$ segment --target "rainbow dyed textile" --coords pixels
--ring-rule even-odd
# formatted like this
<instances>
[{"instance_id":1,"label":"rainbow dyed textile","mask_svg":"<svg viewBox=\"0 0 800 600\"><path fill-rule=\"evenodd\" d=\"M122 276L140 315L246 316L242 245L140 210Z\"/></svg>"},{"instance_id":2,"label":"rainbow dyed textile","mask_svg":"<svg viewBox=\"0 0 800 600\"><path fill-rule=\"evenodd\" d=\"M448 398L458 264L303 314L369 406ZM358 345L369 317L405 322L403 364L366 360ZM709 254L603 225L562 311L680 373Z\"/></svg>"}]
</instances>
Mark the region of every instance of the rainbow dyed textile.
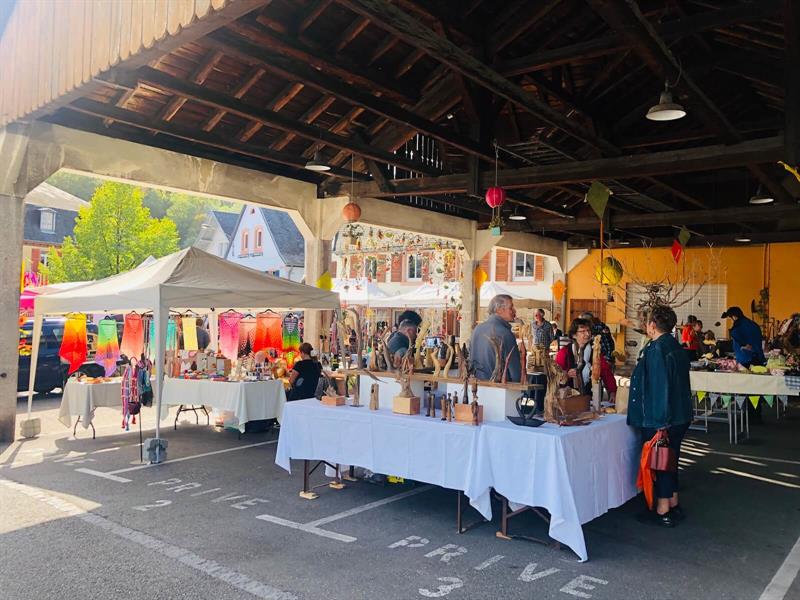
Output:
<instances>
[{"instance_id":1,"label":"rainbow dyed textile","mask_svg":"<svg viewBox=\"0 0 800 600\"><path fill-rule=\"evenodd\" d=\"M87 338L86 315L82 314L75 314L69 316L66 321L61 346L59 352L59 356L64 360L69 363L68 371L68 375L76 371L85 361L88 355Z\"/></svg>"},{"instance_id":2,"label":"rainbow dyed textile","mask_svg":"<svg viewBox=\"0 0 800 600\"><path fill-rule=\"evenodd\" d=\"M97 347L95 357L95 362L105 368L105 377L109 377L115 372L120 354L120 349L118 344L117 329L117 322L112 319L102 319L98 325L98 332Z\"/></svg>"}]
</instances>

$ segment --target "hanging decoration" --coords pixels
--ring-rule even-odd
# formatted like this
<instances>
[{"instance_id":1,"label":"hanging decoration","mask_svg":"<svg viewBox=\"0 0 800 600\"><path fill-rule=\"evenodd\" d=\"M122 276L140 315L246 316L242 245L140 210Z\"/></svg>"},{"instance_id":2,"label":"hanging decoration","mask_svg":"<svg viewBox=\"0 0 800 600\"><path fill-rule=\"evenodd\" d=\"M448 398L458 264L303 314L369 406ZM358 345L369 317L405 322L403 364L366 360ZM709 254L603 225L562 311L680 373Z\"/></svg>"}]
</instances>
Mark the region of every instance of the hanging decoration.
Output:
<instances>
[{"instance_id":1,"label":"hanging decoration","mask_svg":"<svg viewBox=\"0 0 800 600\"><path fill-rule=\"evenodd\" d=\"M183 341L183 350L195 351L198 350L197 327L195 317L182 317L181 321L182 325Z\"/></svg>"},{"instance_id":2,"label":"hanging decoration","mask_svg":"<svg viewBox=\"0 0 800 600\"><path fill-rule=\"evenodd\" d=\"M253 344L253 351L257 352L271 348L273 348L278 351L282 351L283 347L282 334L282 319L280 315L269 310L268 312L258 314L256 317L256 326Z\"/></svg>"},{"instance_id":3,"label":"hanging decoration","mask_svg":"<svg viewBox=\"0 0 800 600\"><path fill-rule=\"evenodd\" d=\"M606 209L611 192L609 188L597 181L594 181L587 192L586 197L586 201L602 222Z\"/></svg>"},{"instance_id":4,"label":"hanging decoration","mask_svg":"<svg viewBox=\"0 0 800 600\"><path fill-rule=\"evenodd\" d=\"M87 338L86 315L82 314L70 314L65 323L62 343L59 352L60 358L69 363L68 370L68 375L74 373L85 361L88 355Z\"/></svg>"},{"instance_id":5,"label":"hanging decoration","mask_svg":"<svg viewBox=\"0 0 800 600\"><path fill-rule=\"evenodd\" d=\"M219 349L224 356L232 360L237 359L239 336L239 323L243 316L242 314L234 311L228 311L220 314L218 318L219 328Z\"/></svg>"},{"instance_id":6,"label":"hanging decoration","mask_svg":"<svg viewBox=\"0 0 800 600\"><path fill-rule=\"evenodd\" d=\"M316 288L322 289L326 291L331 291L333 287L333 280L331 275L329 271L325 271L317 280L315 284Z\"/></svg>"},{"instance_id":7,"label":"hanging decoration","mask_svg":"<svg viewBox=\"0 0 800 600\"><path fill-rule=\"evenodd\" d=\"M481 265L476 265L473 276L475 285L475 289L479 292L483 284L488 280L489 276L486 272Z\"/></svg>"},{"instance_id":8,"label":"hanging decoration","mask_svg":"<svg viewBox=\"0 0 800 600\"><path fill-rule=\"evenodd\" d=\"M613 286L619 283L623 276L624 272L622 264L614 257L609 256L604 258L601 263L597 266L595 273L596 279L603 285L609 285Z\"/></svg>"},{"instance_id":9,"label":"hanging decoration","mask_svg":"<svg viewBox=\"0 0 800 600\"><path fill-rule=\"evenodd\" d=\"M671 249L671 253L674 261L677 266L682 256L683 252L683 248L678 240L674 240Z\"/></svg>"},{"instance_id":10,"label":"hanging decoration","mask_svg":"<svg viewBox=\"0 0 800 600\"><path fill-rule=\"evenodd\" d=\"M288 368L292 367L299 352L299 347L301 342L300 335L299 318L291 312L283 319L282 330L282 335L283 349L286 359Z\"/></svg>"},{"instance_id":11,"label":"hanging decoration","mask_svg":"<svg viewBox=\"0 0 800 600\"><path fill-rule=\"evenodd\" d=\"M250 315L249 315L242 318L239 323L238 356L245 356L252 352L256 329L256 319Z\"/></svg>"},{"instance_id":12,"label":"hanging decoration","mask_svg":"<svg viewBox=\"0 0 800 600\"><path fill-rule=\"evenodd\" d=\"M177 329L176 322L170 318L167 323L166 342L165 351L177 351ZM150 353L152 358L154 356L156 335L155 328L155 319L151 319L149 327Z\"/></svg>"},{"instance_id":13,"label":"hanging decoration","mask_svg":"<svg viewBox=\"0 0 800 600\"><path fill-rule=\"evenodd\" d=\"M492 216L488 226L493 236L500 236L503 223L501 215L501 208L506 200L506 192L498 183L499 148L496 141L494 145L495 151L495 171L494 186L488 188L485 195L485 200L487 204L492 210Z\"/></svg>"},{"instance_id":14,"label":"hanging decoration","mask_svg":"<svg viewBox=\"0 0 800 600\"><path fill-rule=\"evenodd\" d=\"M566 287L563 281L559 279L551 287L551 291L553 295L555 302L560 303L563 297L566 290Z\"/></svg>"},{"instance_id":15,"label":"hanging decoration","mask_svg":"<svg viewBox=\"0 0 800 600\"><path fill-rule=\"evenodd\" d=\"M351 199L342 209L342 216L346 223L350 224L359 221L361 214L361 210L358 204Z\"/></svg>"},{"instance_id":16,"label":"hanging decoration","mask_svg":"<svg viewBox=\"0 0 800 600\"><path fill-rule=\"evenodd\" d=\"M778 164L782 165L786 171L790 173L796 178L799 183L800 181L800 172L797 168L793 167L782 161L778 161Z\"/></svg>"},{"instance_id":17,"label":"hanging decoration","mask_svg":"<svg viewBox=\"0 0 800 600\"><path fill-rule=\"evenodd\" d=\"M95 356L95 362L104 367L106 377L110 377L116 371L117 365L120 355L117 333L117 324L116 320L110 319L102 319L98 324L97 346Z\"/></svg>"},{"instance_id":18,"label":"hanging decoration","mask_svg":"<svg viewBox=\"0 0 800 600\"><path fill-rule=\"evenodd\" d=\"M144 348L144 329L142 316L137 313L130 313L125 315L122 341L120 345L120 352L129 358L134 357L139 358L143 352Z\"/></svg>"},{"instance_id":19,"label":"hanging decoration","mask_svg":"<svg viewBox=\"0 0 800 600\"><path fill-rule=\"evenodd\" d=\"M691 237L691 232L685 227L687 226L682 226L679 232L678 236L678 240L683 248L686 247Z\"/></svg>"}]
</instances>

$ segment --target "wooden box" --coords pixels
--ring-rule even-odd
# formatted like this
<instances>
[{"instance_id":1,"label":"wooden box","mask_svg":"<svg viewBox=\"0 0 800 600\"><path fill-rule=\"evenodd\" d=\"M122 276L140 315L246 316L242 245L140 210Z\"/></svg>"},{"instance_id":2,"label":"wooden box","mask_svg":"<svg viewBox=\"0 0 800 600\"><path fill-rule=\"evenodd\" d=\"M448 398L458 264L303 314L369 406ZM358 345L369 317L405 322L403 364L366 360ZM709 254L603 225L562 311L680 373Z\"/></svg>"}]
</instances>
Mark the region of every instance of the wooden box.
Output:
<instances>
[{"instance_id":1,"label":"wooden box","mask_svg":"<svg viewBox=\"0 0 800 600\"><path fill-rule=\"evenodd\" d=\"M345 405L345 396L341 395L337 396L333 396L323 395L321 399L321 404L328 406L341 406Z\"/></svg>"},{"instance_id":2,"label":"wooden box","mask_svg":"<svg viewBox=\"0 0 800 600\"><path fill-rule=\"evenodd\" d=\"M473 421L472 408L470 404L465 404L459 403L455 405L455 420L458 422L472 423ZM483 414L483 405L479 404L478 407L478 423L482 423L484 419Z\"/></svg>"},{"instance_id":3,"label":"wooden box","mask_svg":"<svg viewBox=\"0 0 800 600\"><path fill-rule=\"evenodd\" d=\"M590 410L591 399L591 395L577 395L571 396L565 398L559 402L565 414L570 415L583 413Z\"/></svg>"},{"instance_id":4,"label":"wooden box","mask_svg":"<svg viewBox=\"0 0 800 600\"><path fill-rule=\"evenodd\" d=\"M395 413L409 415L416 415L420 414L420 399L418 396L410 397L394 396L392 403L392 412Z\"/></svg>"}]
</instances>

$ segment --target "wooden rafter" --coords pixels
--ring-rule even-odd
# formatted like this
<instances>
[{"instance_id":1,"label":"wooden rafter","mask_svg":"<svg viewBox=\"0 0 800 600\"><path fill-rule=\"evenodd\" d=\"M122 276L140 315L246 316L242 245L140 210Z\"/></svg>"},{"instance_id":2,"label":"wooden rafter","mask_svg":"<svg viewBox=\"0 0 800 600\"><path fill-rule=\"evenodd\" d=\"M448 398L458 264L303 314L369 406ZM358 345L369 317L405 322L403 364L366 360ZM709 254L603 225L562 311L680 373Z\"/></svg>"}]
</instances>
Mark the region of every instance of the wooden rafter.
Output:
<instances>
[{"instance_id":1,"label":"wooden rafter","mask_svg":"<svg viewBox=\"0 0 800 600\"><path fill-rule=\"evenodd\" d=\"M324 95L302 115L298 120L304 123L310 124L317 120L337 99L331 95ZM283 150L297 135L293 133L285 133L282 137L271 144L270 148L274 150Z\"/></svg>"},{"instance_id":2,"label":"wooden rafter","mask_svg":"<svg viewBox=\"0 0 800 600\"><path fill-rule=\"evenodd\" d=\"M265 71L262 67L252 67L233 91L232 96L237 99L242 99L253 86L264 75ZM221 120L227 113L225 110L218 109L202 124L201 129L209 133Z\"/></svg>"},{"instance_id":3,"label":"wooden rafter","mask_svg":"<svg viewBox=\"0 0 800 600\"><path fill-rule=\"evenodd\" d=\"M800 70L800 7L797 2L790 0L785 0L784 23L786 46L786 65L785 70L786 92L785 117L786 146L787 150L786 159L791 165L796 167L800 165L800 78L798 74Z\"/></svg>"}]
</instances>

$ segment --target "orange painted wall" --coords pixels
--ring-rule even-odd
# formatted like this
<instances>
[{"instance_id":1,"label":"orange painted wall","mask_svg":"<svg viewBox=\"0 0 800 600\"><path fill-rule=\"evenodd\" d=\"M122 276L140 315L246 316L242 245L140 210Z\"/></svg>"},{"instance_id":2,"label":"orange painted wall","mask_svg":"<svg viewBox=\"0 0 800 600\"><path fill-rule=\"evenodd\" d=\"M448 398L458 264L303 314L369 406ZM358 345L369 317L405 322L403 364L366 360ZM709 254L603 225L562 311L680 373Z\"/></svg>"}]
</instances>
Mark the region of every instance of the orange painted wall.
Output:
<instances>
[{"instance_id":1,"label":"orange painted wall","mask_svg":"<svg viewBox=\"0 0 800 600\"><path fill-rule=\"evenodd\" d=\"M751 300L758 299L760 289L768 286L770 290L770 318L783 319L800 310L800 243L784 243L743 247L699 248L688 248L681 263L681 271L685 266L687 274L696 273L689 281L699 282L707 277L708 283L726 283L728 305L739 305L748 316ZM641 278L653 280L661 278L667 272L674 281L676 270L669 248L625 248L613 250L610 254L622 263L626 273L619 285L623 288L629 280L627 272L632 271ZM582 299L606 297L595 277L595 271L599 263L599 251L594 250L569 273L567 279L567 302L574 298ZM606 320L609 324L618 323L624 316L624 292L615 291L615 302L607 305Z\"/></svg>"}]
</instances>

